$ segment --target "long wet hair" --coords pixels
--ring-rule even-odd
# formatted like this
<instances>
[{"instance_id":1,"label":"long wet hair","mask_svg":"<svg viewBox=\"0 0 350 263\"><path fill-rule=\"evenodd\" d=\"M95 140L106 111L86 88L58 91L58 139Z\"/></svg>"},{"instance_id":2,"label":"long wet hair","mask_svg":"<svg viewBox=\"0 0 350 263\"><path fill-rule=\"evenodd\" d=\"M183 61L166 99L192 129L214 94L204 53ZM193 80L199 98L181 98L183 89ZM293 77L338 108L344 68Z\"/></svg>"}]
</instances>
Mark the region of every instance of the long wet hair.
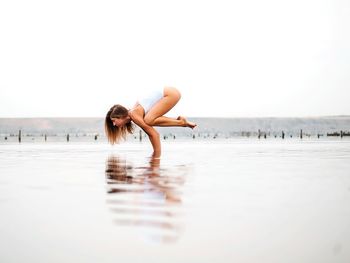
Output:
<instances>
[{"instance_id":1,"label":"long wet hair","mask_svg":"<svg viewBox=\"0 0 350 263\"><path fill-rule=\"evenodd\" d=\"M110 110L107 112L105 120L105 132L108 140L112 145L118 143L119 143L122 138L125 140L128 133L133 133L134 128L132 122L126 123L124 126L120 127L114 126L112 121L111 118L122 117L126 117L128 114L128 110L124 107L118 104L113 106L112 106Z\"/></svg>"}]
</instances>

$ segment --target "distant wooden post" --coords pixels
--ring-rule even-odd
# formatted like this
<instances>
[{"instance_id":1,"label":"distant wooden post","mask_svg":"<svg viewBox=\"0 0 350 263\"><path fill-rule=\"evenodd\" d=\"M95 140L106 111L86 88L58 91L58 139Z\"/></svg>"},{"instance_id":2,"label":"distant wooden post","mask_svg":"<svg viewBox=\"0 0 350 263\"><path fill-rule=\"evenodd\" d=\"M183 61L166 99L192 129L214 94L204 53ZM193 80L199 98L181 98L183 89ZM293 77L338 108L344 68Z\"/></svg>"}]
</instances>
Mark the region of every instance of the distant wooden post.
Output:
<instances>
[{"instance_id":1,"label":"distant wooden post","mask_svg":"<svg viewBox=\"0 0 350 263\"><path fill-rule=\"evenodd\" d=\"M67 134L67 138L66 136L67 139L67 142L69 142L69 134Z\"/></svg>"},{"instance_id":2,"label":"distant wooden post","mask_svg":"<svg viewBox=\"0 0 350 263\"><path fill-rule=\"evenodd\" d=\"M284 131L282 131L282 139L284 139L285 135Z\"/></svg>"},{"instance_id":3,"label":"distant wooden post","mask_svg":"<svg viewBox=\"0 0 350 263\"><path fill-rule=\"evenodd\" d=\"M21 142L21 130L19 130L19 133L18 138L20 144Z\"/></svg>"},{"instance_id":4,"label":"distant wooden post","mask_svg":"<svg viewBox=\"0 0 350 263\"><path fill-rule=\"evenodd\" d=\"M303 137L302 128L300 131L300 139L304 138Z\"/></svg>"},{"instance_id":5,"label":"distant wooden post","mask_svg":"<svg viewBox=\"0 0 350 263\"><path fill-rule=\"evenodd\" d=\"M142 142L142 131L140 129L139 134L139 141Z\"/></svg>"}]
</instances>

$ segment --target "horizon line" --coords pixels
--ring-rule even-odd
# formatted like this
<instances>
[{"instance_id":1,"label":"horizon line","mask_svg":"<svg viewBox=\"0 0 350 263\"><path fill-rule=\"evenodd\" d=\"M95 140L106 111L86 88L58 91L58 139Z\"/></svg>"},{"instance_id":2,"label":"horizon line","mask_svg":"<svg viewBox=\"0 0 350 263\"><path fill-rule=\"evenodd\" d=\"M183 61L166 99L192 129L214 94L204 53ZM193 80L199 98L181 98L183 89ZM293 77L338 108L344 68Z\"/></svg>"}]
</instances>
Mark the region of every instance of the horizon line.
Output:
<instances>
[{"instance_id":1,"label":"horizon line","mask_svg":"<svg viewBox=\"0 0 350 263\"><path fill-rule=\"evenodd\" d=\"M226 116L184 116L189 119L192 118L197 118L195 119L201 118L216 119L214 118L221 119L225 119L246 118L246 119L253 118L323 118L346 117L350 117L350 113L349 115L340 114L338 115L321 115L299 116L230 116L232 117ZM32 117L4 117L0 116L0 119L65 119L63 118L70 119L90 119L94 118L103 119L106 117L104 116L68 116L63 116L57 117L59 116L53 117L55 116L37 117L38 116Z\"/></svg>"}]
</instances>

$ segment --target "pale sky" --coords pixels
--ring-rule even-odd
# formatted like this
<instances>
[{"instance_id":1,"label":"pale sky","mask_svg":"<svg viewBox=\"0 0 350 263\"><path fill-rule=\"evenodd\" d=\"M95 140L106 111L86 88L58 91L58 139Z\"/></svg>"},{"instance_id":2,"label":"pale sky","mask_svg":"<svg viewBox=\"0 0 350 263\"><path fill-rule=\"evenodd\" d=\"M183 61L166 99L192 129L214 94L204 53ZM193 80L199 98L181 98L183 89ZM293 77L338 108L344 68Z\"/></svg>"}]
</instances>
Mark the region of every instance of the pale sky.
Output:
<instances>
[{"instance_id":1,"label":"pale sky","mask_svg":"<svg viewBox=\"0 0 350 263\"><path fill-rule=\"evenodd\" d=\"M177 87L182 93L182 99L168 115L227 117L297 117L327 115L350 115L350 1L323 0L265 1L258 0L246 1L139 0L117 1L52 1L0 1L0 117L103 117L113 104L133 104L140 90L168 85Z\"/></svg>"}]
</instances>

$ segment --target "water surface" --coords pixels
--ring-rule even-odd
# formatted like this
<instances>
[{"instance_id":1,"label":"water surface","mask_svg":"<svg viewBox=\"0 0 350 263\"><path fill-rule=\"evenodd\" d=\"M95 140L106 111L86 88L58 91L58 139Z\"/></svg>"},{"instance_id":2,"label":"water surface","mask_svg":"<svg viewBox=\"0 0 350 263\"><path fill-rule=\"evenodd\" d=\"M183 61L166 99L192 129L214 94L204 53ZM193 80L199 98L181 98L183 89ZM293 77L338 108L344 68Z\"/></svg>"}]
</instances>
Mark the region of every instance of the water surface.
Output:
<instances>
[{"instance_id":1,"label":"water surface","mask_svg":"<svg viewBox=\"0 0 350 263\"><path fill-rule=\"evenodd\" d=\"M0 144L0 230L1 262L142 262L290 262L350 262L350 140L235 140L198 141L183 140L163 142L163 157L159 160L150 159L150 143L125 143L115 147L100 143L44 143Z\"/></svg>"}]
</instances>

